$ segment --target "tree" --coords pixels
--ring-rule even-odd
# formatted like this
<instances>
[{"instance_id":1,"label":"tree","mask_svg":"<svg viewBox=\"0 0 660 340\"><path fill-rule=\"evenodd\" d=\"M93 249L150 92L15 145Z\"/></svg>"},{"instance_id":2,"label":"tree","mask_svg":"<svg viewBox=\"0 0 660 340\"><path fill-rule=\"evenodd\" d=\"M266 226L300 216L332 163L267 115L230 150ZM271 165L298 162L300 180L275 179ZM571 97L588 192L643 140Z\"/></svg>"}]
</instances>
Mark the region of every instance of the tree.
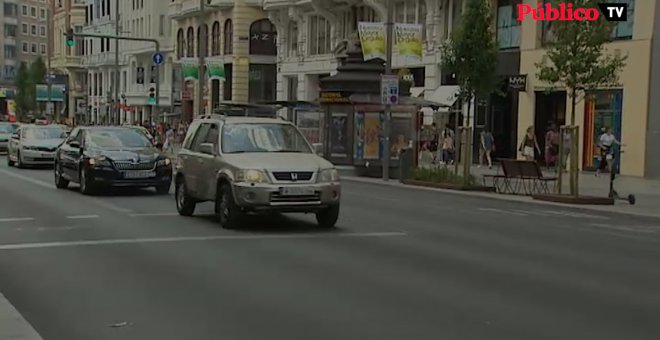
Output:
<instances>
[{"instance_id":1,"label":"tree","mask_svg":"<svg viewBox=\"0 0 660 340\"><path fill-rule=\"evenodd\" d=\"M606 54L603 50L604 44L612 40L612 33L616 23L601 19L594 21L580 21L574 20L554 21L552 30L554 39L548 43L546 52L547 58L535 65L539 70L537 78L553 85L565 88L568 92L571 99L571 125L575 125L575 114L577 101L591 90L614 84L618 81L618 73L624 67L627 57L613 54ZM574 8L598 8L598 0L555 0L561 3L572 3Z\"/></svg>"},{"instance_id":2,"label":"tree","mask_svg":"<svg viewBox=\"0 0 660 340\"><path fill-rule=\"evenodd\" d=\"M42 58L39 57L34 60L30 66L29 71L29 77L30 81L29 92L34 103L36 108L36 84L43 84L46 80L47 68ZM39 105L39 107L43 112L43 106ZM44 103L39 103L40 104Z\"/></svg>"},{"instance_id":3,"label":"tree","mask_svg":"<svg viewBox=\"0 0 660 340\"><path fill-rule=\"evenodd\" d=\"M465 11L461 17L461 23L452 33L448 40L441 48L441 53L443 68L454 75L458 83L459 88L458 99L462 102L471 103L476 96L490 96L497 88L497 81L496 72L498 49L496 44L493 23L492 9L489 0L468 0ZM465 138L464 169L464 176L466 180L469 174L471 143L471 138ZM466 117L470 117L470 105L468 105Z\"/></svg>"},{"instance_id":4,"label":"tree","mask_svg":"<svg viewBox=\"0 0 660 340\"><path fill-rule=\"evenodd\" d=\"M31 103L28 91L30 81L28 65L22 61L18 68L15 79L15 84L17 91L15 96L15 100L17 111L18 118L27 113L31 110Z\"/></svg>"}]
</instances>

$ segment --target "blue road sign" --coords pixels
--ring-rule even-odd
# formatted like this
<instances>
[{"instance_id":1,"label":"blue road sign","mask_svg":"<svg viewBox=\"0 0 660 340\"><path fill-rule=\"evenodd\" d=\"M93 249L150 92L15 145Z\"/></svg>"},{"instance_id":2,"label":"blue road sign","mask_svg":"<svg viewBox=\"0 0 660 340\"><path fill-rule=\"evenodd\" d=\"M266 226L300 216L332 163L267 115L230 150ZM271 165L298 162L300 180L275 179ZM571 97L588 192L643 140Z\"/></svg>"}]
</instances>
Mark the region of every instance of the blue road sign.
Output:
<instances>
[{"instance_id":1,"label":"blue road sign","mask_svg":"<svg viewBox=\"0 0 660 340\"><path fill-rule=\"evenodd\" d=\"M164 62L164 58L162 54L158 52L157 52L152 55L152 60L156 65L160 65Z\"/></svg>"}]
</instances>

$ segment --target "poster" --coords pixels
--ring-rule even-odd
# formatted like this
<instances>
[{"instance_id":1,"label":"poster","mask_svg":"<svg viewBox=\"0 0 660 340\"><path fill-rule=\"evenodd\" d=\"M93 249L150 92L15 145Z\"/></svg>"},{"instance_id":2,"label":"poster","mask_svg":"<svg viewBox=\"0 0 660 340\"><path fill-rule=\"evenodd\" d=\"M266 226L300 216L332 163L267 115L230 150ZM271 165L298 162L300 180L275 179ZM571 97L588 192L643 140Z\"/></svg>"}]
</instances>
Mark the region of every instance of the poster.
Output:
<instances>
[{"instance_id":1,"label":"poster","mask_svg":"<svg viewBox=\"0 0 660 340\"><path fill-rule=\"evenodd\" d=\"M374 160L380 158L380 146L381 142L380 137L380 129L381 117L380 113L366 113L364 119L364 159Z\"/></svg>"},{"instance_id":2,"label":"poster","mask_svg":"<svg viewBox=\"0 0 660 340\"><path fill-rule=\"evenodd\" d=\"M205 58L207 74L209 80L225 80L224 57L207 57Z\"/></svg>"},{"instance_id":3,"label":"poster","mask_svg":"<svg viewBox=\"0 0 660 340\"><path fill-rule=\"evenodd\" d=\"M348 130L348 119L346 113L332 113L331 137L331 155L334 157L347 157L348 153L348 146L347 148L348 140L347 134Z\"/></svg>"},{"instance_id":4,"label":"poster","mask_svg":"<svg viewBox=\"0 0 660 340\"><path fill-rule=\"evenodd\" d=\"M375 59L379 59L386 60L386 35L385 24L381 22L358 22L358 30L364 61Z\"/></svg>"},{"instance_id":5,"label":"poster","mask_svg":"<svg viewBox=\"0 0 660 340\"><path fill-rule=\"evenodd\" d=\"M309 143L323 143L322 132L322 113L317 111L305 111L297 110L296 113L296 124L300 131L305 137Z\"/></svg>"},{"instance_id":6,"label":"poster","mask_svg":"<svg viewBox=\"0 0 660 340\"><path fill-rule=\"evenodd\" d=\"M394 46L400 57L404 59L406 63L422 63L422 25L418 24L408 24L398 23L394 25Z\"/></svg>"},{"instance_id":7,"label":"poster","mask_svg":"<svg viewBox=\"0 0 660 340\"><path fill-rule=\"evenodd\" d=\"M355 154L354 156L356 160L360 160L364 159L365 128L364 124L365 120L365 116L364 112L355 112Z\"/></svg>"},{"instance_id":8,"label":"poster","mask_svg":"<svg viewBox=\"0 0 660 340\"><path fill-rule=\"evenodd\" d=\"M181 58L180 60L182 73L184 81L190 81L199 79L199 61L197 58L193 58L187 57L189 58Z\"/></svg>"},{"instance_id":9,"label":"poster","mask_svg":"<svg viewBox=\"0 0 660 340\"><path fill-rule=\"evenodd\" d=\"M8 100L7 101L7 110L8 118L10 122L16 122L17 120L16 113L17 109L15 100L11 99L10 99Z\"/></svg>"},{"instance_id":10,"label":"poster","mask_svg":"<svg viewBox=\"0 0 660 340\"><path fill-rule=\"evenodd\" d=\"M409 138L412 128L410 119L408 115L405 115L401 117L397 117L397 115L393 115L391 123L390 138L391 136L390 143L391 144L390 153L393 159L398 159L399 157L400 150L407 147Z\"/></svg>"}]
</instances>

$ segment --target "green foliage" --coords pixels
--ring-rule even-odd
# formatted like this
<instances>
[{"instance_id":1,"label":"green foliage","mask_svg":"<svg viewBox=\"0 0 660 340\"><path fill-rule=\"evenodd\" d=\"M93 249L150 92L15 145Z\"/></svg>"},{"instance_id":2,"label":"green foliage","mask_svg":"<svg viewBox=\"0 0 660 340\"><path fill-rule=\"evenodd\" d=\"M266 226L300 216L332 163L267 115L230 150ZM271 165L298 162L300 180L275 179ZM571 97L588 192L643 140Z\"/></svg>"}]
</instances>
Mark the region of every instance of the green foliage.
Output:
<instances>
[{"instance_id":1,"label":"green foliage","mask_svg":"<svg viewBox=\"0 0 660 340\"><path fill-rule=\"evenodd\" d=\"M30 77L30 81L34 84L45 83L45 78L47 74L47 68L42 58L38 56L38 58L34 60L29 69Z\"/></svg>"},{"instance_id":2,"label":"green foliage","mask_svg":"<svg viewBox=\"0 0 660 340\"><path fill-rule=\"evenodd\" d=\"M438 183L442 183L462 185L471 186L476 184L476 177L472 175L469 175L466 180L463 176L456 174L448 168L444 167L421 167L414 169L411 175L411 179L419 181Z\"/></svg>"},{"instance_id":3,"label":"green foliage","mask_svg":"<svg viewBox=\"0 0 660 340\"><path fill-rule=\"evenodd\" d=\"M497 85L496 71L498 51L493 24L492 8L489 0L468 0L466 9L461 18L461 23L452 33L449 39L441 48L441 52L443 68L455 75L460 89L459 98L464 101L469 101L477 95L482 96L487 96L495 92Z\"/></svg>"},{"instance_id":4,"label":"green foliage","mask_svg":"<svg viewBox=\"0 0 660 340\"><path fill-rule=\"evenodd\" d=\"M547 57L535 66L540 69L536 78L554 85L566 88L572 97L574 102L587 91L616 84L619 72L625 65L627 57L613 54L605 53L603 45L611 40L612 33L616 24L603 19L595 21L553 21L553 28L554 40L547 44ZM564 3L571 3L574 7L591 8L597 8L599 0L556 0L557 4ZM572 123L574 126L575 108L572 104Z\"/></svg>"},{"instance_id":5,"label":"green foliage","mask_svg":"<svg viewBox=\"0 0 660 340\"><path fill-rule=\"evenodd\" d=\"M22 61L18 68L15 79L15 85L17 89L17 93L15 95L15 100L17 109L17 113L19 117L24 114L27 114L31 109L31 104L33 103L30 99L29 94L26 90L29 86L30 82L29 75L29 70L27 64Z\"/></svg>"}]
</instances>

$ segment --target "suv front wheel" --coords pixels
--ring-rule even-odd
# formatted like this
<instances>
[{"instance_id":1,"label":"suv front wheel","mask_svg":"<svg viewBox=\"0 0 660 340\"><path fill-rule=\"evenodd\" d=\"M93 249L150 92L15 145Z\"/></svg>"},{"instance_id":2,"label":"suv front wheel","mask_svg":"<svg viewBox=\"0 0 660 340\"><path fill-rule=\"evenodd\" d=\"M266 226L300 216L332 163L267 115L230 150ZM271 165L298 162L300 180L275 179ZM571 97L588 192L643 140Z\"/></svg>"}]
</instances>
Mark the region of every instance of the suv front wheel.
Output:
<instances>
[{"instance_id":1,"label":"suv front wheel","mask_svg":"<svg viewBox=\"0 0 660 340\"><path fill-rule=\"evenodd\" d=\"M323 210L316 213L316 218L317 222L321 228L328 229L334 228L339 216L340 207L337 203L337 205L332 205L328 207Z\"/></svg>"},{"instance_id":2,"label":"suv front wheel","mask_svg":"<svg viewBox=\"0 0 660 340\"><path fill-rule=\"evenodd\" d=\"M181 177L176 179L175 186L175 196L176 206L178 213L182 216L193 216L196 206L196 201L187 193L187 189L184 178Z\"/></svg>"},{"instance_id":3,"label":"suv front wheel","mask_svg":"<svg viewBox=\"0 0 660 340\"><path fill-rule=\"evenodd\" d=\"M235 229L239 227L244 218L244 214L239 206L235 202L230 184L226 183L220 184L216 193L215 206L215 213L219 222L223 228L230 229Z\"/></svg>"}]
</instances>

